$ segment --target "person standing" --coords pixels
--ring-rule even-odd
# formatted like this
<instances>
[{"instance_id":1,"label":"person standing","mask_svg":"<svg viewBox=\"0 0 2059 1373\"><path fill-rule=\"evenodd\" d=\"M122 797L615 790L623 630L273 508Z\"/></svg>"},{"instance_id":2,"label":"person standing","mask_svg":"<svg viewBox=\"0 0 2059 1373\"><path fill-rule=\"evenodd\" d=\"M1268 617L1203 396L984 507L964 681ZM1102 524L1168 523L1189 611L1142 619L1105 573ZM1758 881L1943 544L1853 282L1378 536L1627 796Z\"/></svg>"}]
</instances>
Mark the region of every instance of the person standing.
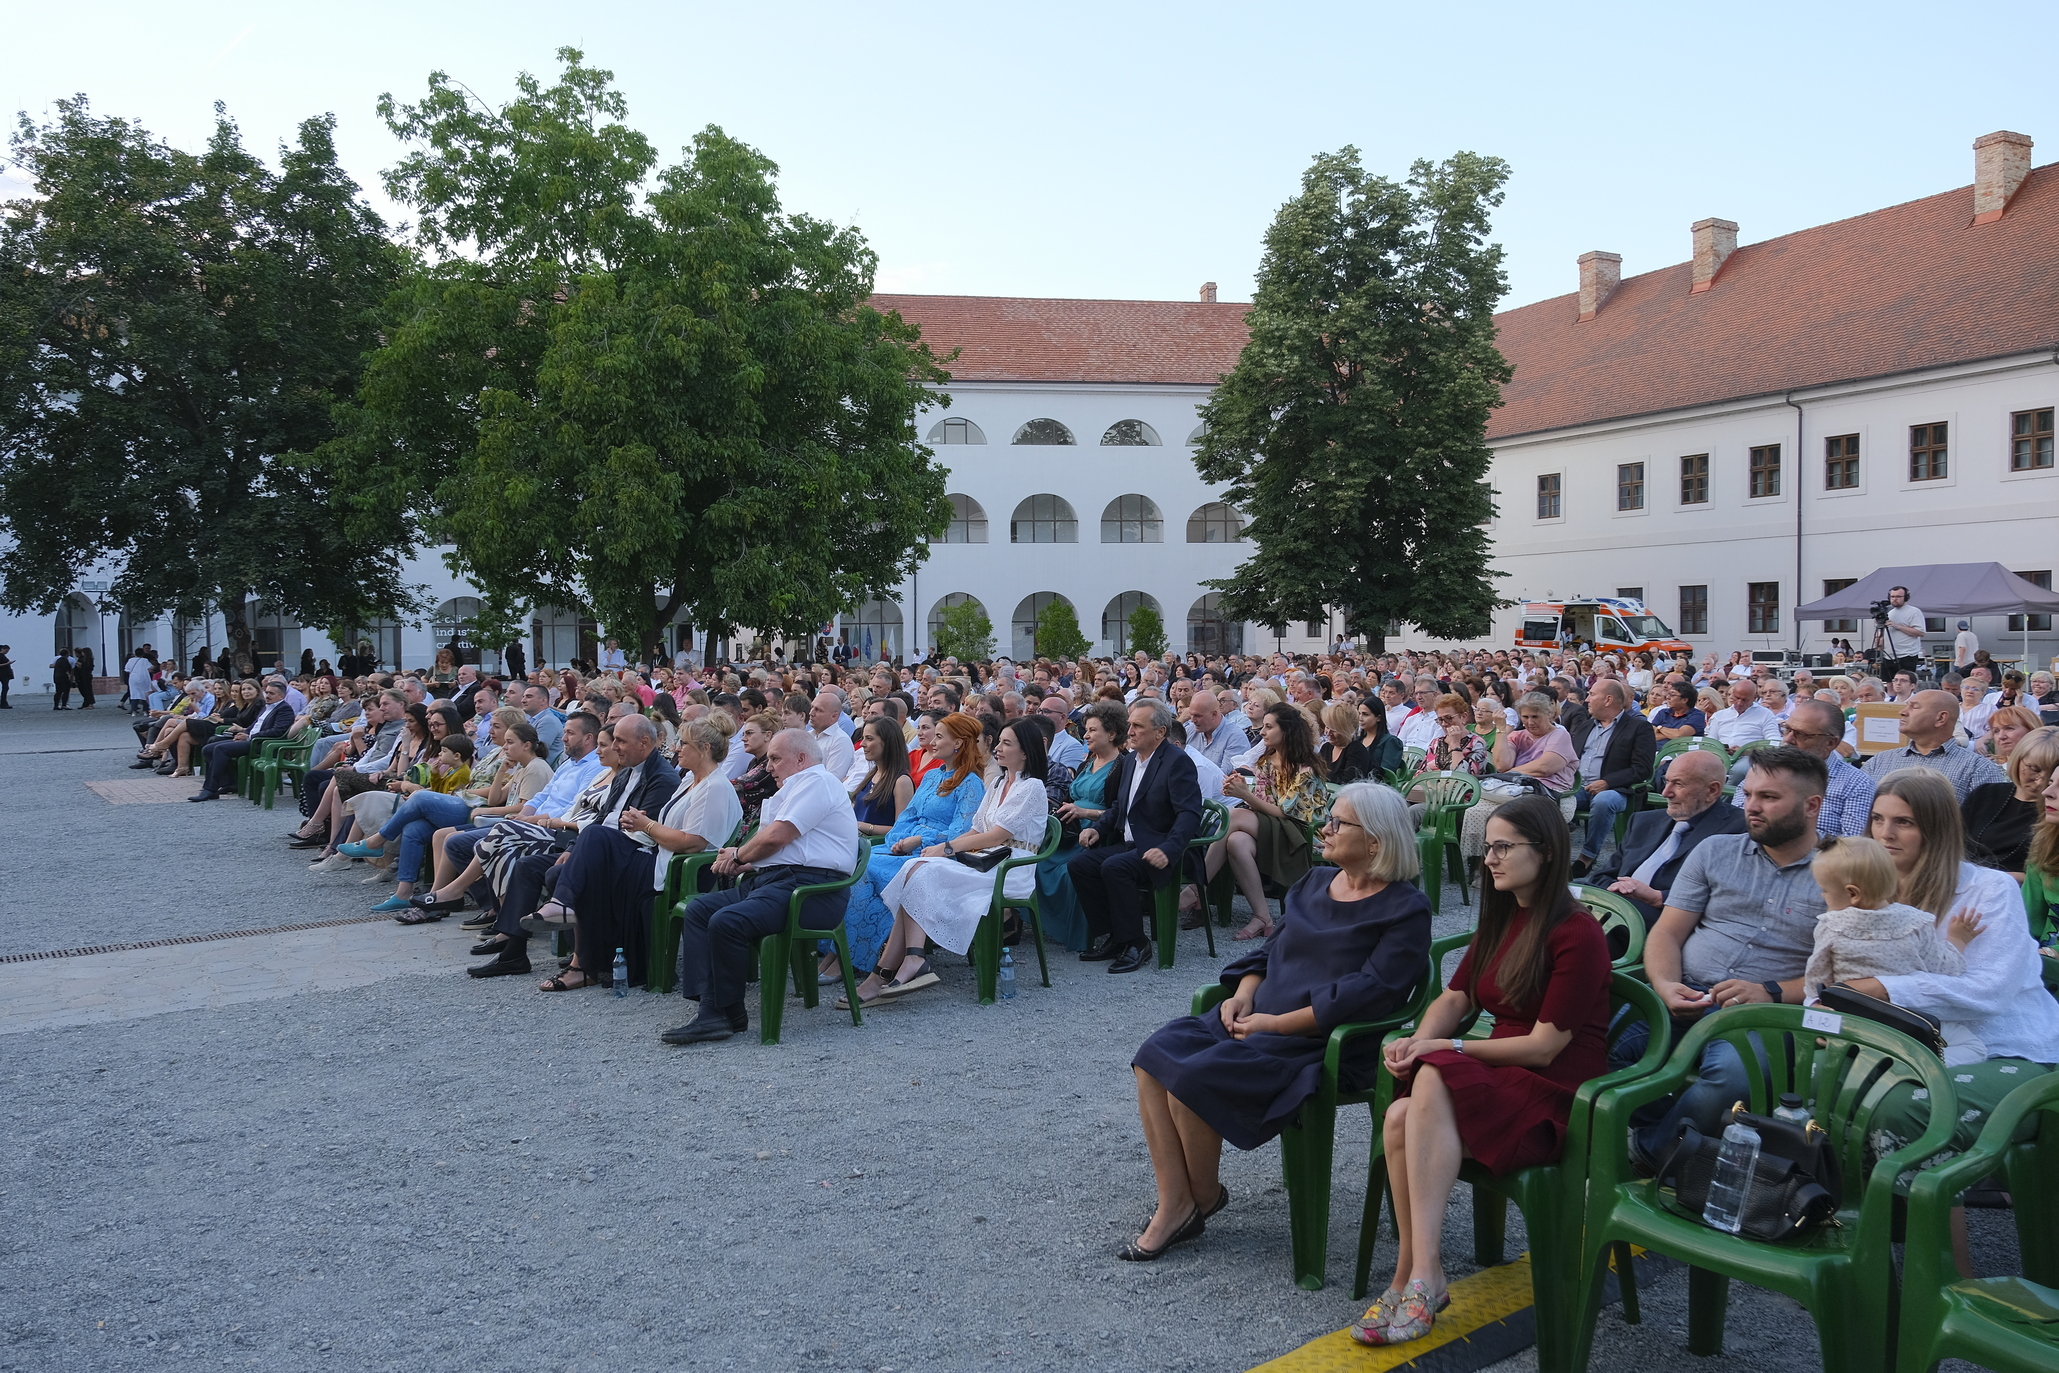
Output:
<instances>
[{"instance_id":1,"label":"person standing","mask_svg":"<svg viewBox=\"0 0 2059 1373\"><path fill-rule=\"evenodd\" d=\"M1885 623L1880 630L1882 645L1882 673L1891 678L1895 672L1905 671L1913 675L1921 669L1925 620L1923 610L1911 603L1911 594L1906 586L1894 586L1889 593L1890 609Z\"/></svg>"},{"instance_id":2,"label":"person standing","mask_svg":"<svg viewBox=\"0 0 2059 1373\"><path fill-rule=\"evenodd\" d=\"M1957 634L1954 641L1953 670L1963 673L1972 666L1980 646L1979 638L1971 629L1970 620L1962 619L1957 622Z\"/></svg>"},{"instance_id":3,"label":"person standing","mask_svg":"<svg viewBox=\"0 0 2059 1373\"><path fill-rule=\"evenodd\" d=\"M81 645L73 650L74 661L73 678L80 697L80 709L89 710L95 707L96 701L93 686L96 669L94 656L90 647Z\"/></svg>"},{"instance_id":4,"label":"person standing","mask_svg":"<svg viewBox=\"0 0 2059 1373\"><path fill-rule=\"evenodd\" d=\"M49 665L54 699L53 709L59 711L70 709L74 661L65 650L60 650Z\"/></svg>"},{"instance_id":5,"label":"person standing","mask_svg":"<svg viewBox=\"0 0 2059 1373\"><path fill-rule=\"evenodd\" d=\"M123 669L126 677L127 699L130 712L133 716L142 716L148 710L148 699L152 689L151 673L152 665L145 653L149 646L145 645L124 662Z\"/></svg>"},{"instance_id":6,"label":"person standing","mask_svg":"<svg viewBox=\"0 0 2059 1373\"><path fill-rule=\"evenodd\" d=\"M0 644L0 709L12 709L11 704L8 700L8 694L15 675L13 664L10 654L11 646Z\"/></svg>"}]
</instances>

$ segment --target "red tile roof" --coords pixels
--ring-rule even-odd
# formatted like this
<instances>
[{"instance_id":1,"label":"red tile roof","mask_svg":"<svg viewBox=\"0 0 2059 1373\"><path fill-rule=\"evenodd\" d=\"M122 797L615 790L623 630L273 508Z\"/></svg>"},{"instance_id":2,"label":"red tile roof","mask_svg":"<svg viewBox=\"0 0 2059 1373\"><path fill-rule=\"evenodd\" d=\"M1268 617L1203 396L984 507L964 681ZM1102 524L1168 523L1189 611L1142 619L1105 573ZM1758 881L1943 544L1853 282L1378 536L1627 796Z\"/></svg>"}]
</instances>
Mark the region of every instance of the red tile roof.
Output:
<instances>
[{"instance_id":1,"label":"red tile roof","mask_svg":"<svg viewBox=\"0 0 2059 1373\"><path fill-rule=\"evenodd\" d=\"M895 311L920 327L924 338L941 355L957 347L961 356L947 367L955 380L1214 385L1236 362L1248 336L1244 320L1248 304L905 295L877 295L871 302L881 311Z\"/></svg>"},{"instance_id":2,"label":"red tile roof","mask_svg":"<svg viewBox=\"0 0 2059 1373\"><path fill-rule=\"evenodd\" d=\"M2059 343L2059 163L2032 171L1996 223L1974 227L1970 186L1742 247L1725 261L1710 290L1691 295L1691 262L1624 279L1590 322L1580 323L1577 292L1499 314L1499 346L1516 371L1489 426L1492 439L1720 401L2052 348Z\"/></svg>"}]
</instances>

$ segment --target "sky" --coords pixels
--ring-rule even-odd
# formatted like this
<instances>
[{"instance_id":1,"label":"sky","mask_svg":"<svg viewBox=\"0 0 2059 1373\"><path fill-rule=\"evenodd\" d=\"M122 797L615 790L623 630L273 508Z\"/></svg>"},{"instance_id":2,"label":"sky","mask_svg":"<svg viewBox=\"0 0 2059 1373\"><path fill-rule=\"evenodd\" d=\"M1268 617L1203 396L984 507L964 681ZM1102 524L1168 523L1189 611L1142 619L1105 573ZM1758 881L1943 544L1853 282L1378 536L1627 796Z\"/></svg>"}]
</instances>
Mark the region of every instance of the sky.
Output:
<instances>
[{"instance_id":1,"label":"sky","mask_svg":"<svg viewBox=\"0 0 2059 1373\"><path fill-rule=\"evenodd\" d=\"M1580 252L1619 251L1626 277L1687 259L1694 220L1726 217L1749 243L1970 183L1975 136L2010 128L2039 140L2038 164L2059 158L2059 87L2042 68L2059 34L2055 4L1403 5L1040 4L1035 6L626 3L97 4L75 3L11 7L0 52L0 100L38 120L74 92L180 146L198 148L223 101L254 151L269 155L306 116L334 112L343 163L390 219L407 218L379 192L379 177L403 152L375 114L380 94L415 100L438 68L498 103L525 69L549 80L562 45L615 73L629 116L671 162L697 130L714 123L777 161L786 206L860 228L880 256L879 289L918 293L1190 300L1210 280L1226 300L1250 300L1266 227L1315 154L1354 144L1370 172L1401 179L1413 161L1467 150L1503 157L1514 169L1492 235L1506 248L1510 306L1574 291ZM24 193L19 177L0 172L0 198Z\"/></svg>"}]
</instances>

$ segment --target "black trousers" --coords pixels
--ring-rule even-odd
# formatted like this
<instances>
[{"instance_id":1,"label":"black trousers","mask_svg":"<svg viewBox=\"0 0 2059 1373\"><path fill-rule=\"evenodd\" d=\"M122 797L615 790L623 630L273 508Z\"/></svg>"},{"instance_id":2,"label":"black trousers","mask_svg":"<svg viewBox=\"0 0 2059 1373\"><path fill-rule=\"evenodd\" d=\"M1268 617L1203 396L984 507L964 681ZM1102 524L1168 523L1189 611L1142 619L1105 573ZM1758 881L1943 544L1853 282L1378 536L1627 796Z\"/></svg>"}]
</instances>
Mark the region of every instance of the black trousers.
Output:
<instances>
[{"instance_id":1,"label":"black trousers","mask_svg":"<svg viewBox=\"0 0 2059 1373\"><path fill-rule=\"evenodd\" d=\"M236 760L252 751L248 739L216 739L208 742L202 749L202 789L218 793L233 791L236 786Z\"/></svg>"},{"instance_id":2,"label":"black trousers","mask_svg":"<svg viewBox=\"0 0 2059 1373\"><path fill-rule=\"evenodd\" d=\"M500 898L498 917L492 929L514 941L525 943L529 936L519 923L523 918L533 914L542 903L545 880L562 855L562 850L542 855L525 855L514 860L504 894ZM490 884L487 899L492 900Z\"/></svg>"},{"instance_id":3,"label":"black trousers","mask_svg":"<svg viewBox=\"0 0 2059 1373\"><path fill-rule=\"evenodd\" d=\"M736 1010L745 1006L745 984L758 939L786 930L791 894L796 887L834 882L850 876L847 872L789 865L747 874L737 888L700 895L686 906L677 970L680 988L687 999L699 1001L704 1009ZM849 888L808 898L802 910L802 926L811 929L833 929L843 922Z\"/></svg>"},{"instance_id":4,"label":"black trousers","mask_svg":"<svg viewBox=\"0 0 2059 1373\"><path fill-rule=\"evenodd\" d=\"M579 966L597 977L610 978L615 950L623 950L630 985L641 985L646 979L650 906L656 894L651 886L655 852L617 829L594 825L581 832L565 865L556 869L555 897L578 914L574 932L575 955Z\"/></svg>"},{"instance_id":5,"label":"black trousers","mask_svg":"<svg viewBox=\"0 0 2059 1373\"><path fill-rule=\"evenodd\" d=\"M1087 919L1090 941L1104 935L1112 936L1119 945L1132 946L1146 941L1148 887L1155 887L1164 872L1146 863L1140 851L1127 842L1104 843L1077 851L1068 865L1075 891Z\"/></svg>"}]
</instances>

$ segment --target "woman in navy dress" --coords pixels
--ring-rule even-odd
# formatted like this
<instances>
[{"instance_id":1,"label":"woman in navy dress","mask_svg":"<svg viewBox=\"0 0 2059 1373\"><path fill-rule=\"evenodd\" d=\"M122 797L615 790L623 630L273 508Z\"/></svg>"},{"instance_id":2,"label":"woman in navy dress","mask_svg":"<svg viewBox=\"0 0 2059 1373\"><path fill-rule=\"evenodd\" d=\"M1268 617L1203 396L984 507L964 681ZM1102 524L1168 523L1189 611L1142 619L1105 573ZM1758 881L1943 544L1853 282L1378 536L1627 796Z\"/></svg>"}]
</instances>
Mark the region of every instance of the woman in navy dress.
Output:
<instances>
[{"instance_id":1,"label":"woman in navy dress","mask_svg":"<svg viewBox=\"0 0 2059 1373\"><path fill-rule=\"evenodd\" d=\"M1385 1155L1399 1241L1399 1263L1391 1285L1352 1329L1354 1340L1367 1345L1400 1344L1426 1336L1449 1299L1440 1253L1444 1214L1464 1156L1473 1157L1497 1177L1559 1158L1579 1085L1606 1072L1611 968L1605 936L1592 915L1574 901L1568 888L1571 842L1557 802L1530 794L1502 804L1486 822L1484 865L1493 885L1482 892L1479 928L1444 993L1425 1010L1411 1036L1385 1046L1385 1063L1406 1094L1392 1104L1383 1123ZM1453 1036L1476 1009L1496 1017L1490 1039L1464 1041Z\"/></svg>"},{"instance_id":2,"label":"woman in navy dress","mask_svg":"<svg viewBox=\"0 0 2059 1373\"><path fill-rule=\"evenodd\" d=\"M1228 964L1220 976L1234 991L1215 1011L1174 1021L1150 1036L1134 1058L1143 1128L1157 1180L1158 1210L1139 1238L1118 1252L1124 1260L1147 1261L1204 1232L1206 1219L1228 1203L1217 1169L1223 1140L1248 1151L1279 1134L1317 1089L1328 1034L1339 1024L1388 1018L1403 1010L1427 966L1432 911L1413 881L1419 870L1416 841L1404 801L1388 787L1356 782L1338 793L1322 835L1324 865L1312 869L1287 892L1282 920L1263 946ZM1372 1067L1373 1042L1367 1036L1366 1053L1344 1064L1347 1079Z\"/></svg>"}]
</instances>

